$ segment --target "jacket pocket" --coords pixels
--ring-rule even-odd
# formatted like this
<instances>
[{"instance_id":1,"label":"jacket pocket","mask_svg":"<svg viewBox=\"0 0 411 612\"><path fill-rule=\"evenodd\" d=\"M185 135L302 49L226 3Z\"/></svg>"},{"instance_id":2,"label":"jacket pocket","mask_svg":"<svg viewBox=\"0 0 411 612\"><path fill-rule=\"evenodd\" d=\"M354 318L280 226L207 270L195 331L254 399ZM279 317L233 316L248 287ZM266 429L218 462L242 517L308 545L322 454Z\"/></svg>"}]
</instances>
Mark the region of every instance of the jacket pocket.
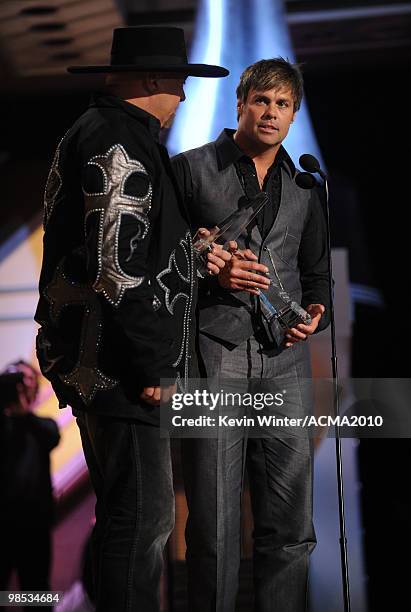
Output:
<instances>
[{"instance_id":1,"label":"jacket pocket","mask_svg":"<svg viewBox=\"0 0 411 612\"><path fill-rule=\"evenodd\" d=\"M297 237L292 231L292 229L287 226L285 232L280 252L280 258L290 267L294 270L296 270L298 265L298 254L300 242L300 237Z\"/></svg>"}]
</instances>

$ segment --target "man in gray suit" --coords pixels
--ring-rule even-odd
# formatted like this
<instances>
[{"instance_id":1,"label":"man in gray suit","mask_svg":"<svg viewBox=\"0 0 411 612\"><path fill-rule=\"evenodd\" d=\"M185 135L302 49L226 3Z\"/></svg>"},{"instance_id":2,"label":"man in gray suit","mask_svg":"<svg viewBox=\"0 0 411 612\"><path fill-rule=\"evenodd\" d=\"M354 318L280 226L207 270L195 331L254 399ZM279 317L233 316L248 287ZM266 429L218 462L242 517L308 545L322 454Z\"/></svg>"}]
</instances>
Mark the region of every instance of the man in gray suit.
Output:
<instances>
[{"instance_id":1,"label":"man in gray suit","mask_svg":"<svg viewBox=\"0 0 411 612\"><path fill-rule=\"evenodd\" d=\"M325 225L321 205L315 190L305 190L297 186L295 166L282 145L302 100L302 77L298 67L281 58L258 61L243 72L237 90L238 130L224 129L216 141L177 156L173 161L175 173L190 213L192 227L213 227L248 199L264 190L270 199L232 249L234 256L217 278L204 279L199 306L199 344L202 376L237 380L232 387L244 380L261 390L286 389L290 391L289 402L283 405L284 415L304 417L311 409L311 392L305 383L311 376L307 338L328 325L327 265ZM254 519L254 567L255 609L260 612L303 612L307 605L308 558L316 543L312 519L312 445L308 435L289 431L286 437L272 431L268 436L254 438L249 430L239 427L219 432L218 439L185 440L184 444L186 489L189 508L189 517L186 531L190 610L234 612L237 591L240 556L240 524L241 496L245 465L248 470ZM287 291L312 317L309 325L299 324L285 331L283 341L276 341L262 313L261 291L273 302L278 287Z\"/></svg>"}]
</instances>

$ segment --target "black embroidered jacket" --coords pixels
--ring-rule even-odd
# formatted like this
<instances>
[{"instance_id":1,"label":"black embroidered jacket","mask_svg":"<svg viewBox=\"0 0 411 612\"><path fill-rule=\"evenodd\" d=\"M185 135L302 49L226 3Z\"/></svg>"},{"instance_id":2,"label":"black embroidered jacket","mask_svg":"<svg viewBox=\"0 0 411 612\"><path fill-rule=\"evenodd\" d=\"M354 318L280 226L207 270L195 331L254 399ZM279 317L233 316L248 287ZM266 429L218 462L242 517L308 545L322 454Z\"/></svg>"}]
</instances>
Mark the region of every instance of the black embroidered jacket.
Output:
<instances>
[{"instance_id":1,"label":"black embroidered jacket","mask_svg":"<svg viewBox=\"0 0 411 612\"><path fill-rule=\"evenodd\" d=\"M51 381L61 403L114 415L137 416L151 412L138 398L143 387L159 384L161 378L187 377L190 348L190 332L196 289L192 246L185 209L178 199L167 151L158 141L159 121L150 114L114 96L99 95L94 97L89 108L63 137L56 151L45 191L44 236L44 253L40 284L40 297L35 318L41 326L37 343L39 361L43 372Z\"/></svg>"}]
</instances>

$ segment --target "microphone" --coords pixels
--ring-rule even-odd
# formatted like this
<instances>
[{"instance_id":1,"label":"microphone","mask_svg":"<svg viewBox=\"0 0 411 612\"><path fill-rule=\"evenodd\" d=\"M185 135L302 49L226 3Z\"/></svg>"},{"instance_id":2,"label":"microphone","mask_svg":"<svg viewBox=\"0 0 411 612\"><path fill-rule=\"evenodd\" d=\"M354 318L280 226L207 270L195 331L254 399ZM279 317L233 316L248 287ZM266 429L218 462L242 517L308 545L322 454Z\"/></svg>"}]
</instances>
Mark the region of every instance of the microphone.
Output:
<instances>
[{"instance_id":1,"label":"microphone","mask_svg":"<svg viewBox=\"0 0 411 612\"><path fill-rule=\"evenodd\" d=\"M326 175L321 169L319 161L313 156L309 154L304 154L300 156L299 161L300 166L306 171L312 173L318 173L326 181Z\"/></svg>"},{"instance_id":2,"label":"microphone","mask_svg":"<svg viewBox=\"0 0 411 612\"><path fill-rule=\"evenodd\" d=\"M330 235L330 220L329 195L327 175L321 169L319 161L313 156L309 154L302 154L299 159L299 164L306 172L299 175L301 176L307 173L316 173L320 175L324 182L325 198L325 212L327 243L328 275L328 289L330 306L331 340L332 356L331 356L333 380L333 393L334 415L340 416L338 372L335 329L334 302L332 275L331 242ZM347 539L345 533L344 494L340 426L337 421L335 429L338 501L340 524L340 545L344 611L349 612L351 611L350 597L347 546ZM303 178L304 184L308 184L307 179ZM298 184L296 176L296 183Z\"/></svg>"},{"instance_id":3,"label":"microphone","mask_svg":"<svg viewBox=\"0 0 411 612\"><path fill-rule=\"evenodd\" d=\"M303 189L310 189L314 188L317 184L317 182L315 178L311 173L307 172L300 172L295 176L295 181L298 186Z\"/></svg>"}]
</instances>

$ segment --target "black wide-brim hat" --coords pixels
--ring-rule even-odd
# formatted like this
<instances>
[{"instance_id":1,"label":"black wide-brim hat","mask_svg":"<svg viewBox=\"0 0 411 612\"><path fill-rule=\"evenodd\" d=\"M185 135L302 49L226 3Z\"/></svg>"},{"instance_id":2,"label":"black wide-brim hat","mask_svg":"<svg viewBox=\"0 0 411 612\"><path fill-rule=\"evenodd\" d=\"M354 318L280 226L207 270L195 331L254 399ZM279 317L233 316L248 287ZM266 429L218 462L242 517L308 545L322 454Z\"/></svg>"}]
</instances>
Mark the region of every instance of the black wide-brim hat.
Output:
<instances>
[{"instance_id":1,"label":"black wide-brim hat","mask_svg":"<svg viewBox=\"0 0 411 612\"><path fill-rule=\"evenodd\" d=\"M111 60L109 65L99 65L71 66L67 68L68 72L78 74L125 72L153 72L176 73L189 76L214 77L223 77L228 75L229 71L223 67L204 64L188 64L184 35L184 31L180 28L170 27L138 26L136 27L123 27L114 29L111 53Z\"/></svg>"}]
</instances>

